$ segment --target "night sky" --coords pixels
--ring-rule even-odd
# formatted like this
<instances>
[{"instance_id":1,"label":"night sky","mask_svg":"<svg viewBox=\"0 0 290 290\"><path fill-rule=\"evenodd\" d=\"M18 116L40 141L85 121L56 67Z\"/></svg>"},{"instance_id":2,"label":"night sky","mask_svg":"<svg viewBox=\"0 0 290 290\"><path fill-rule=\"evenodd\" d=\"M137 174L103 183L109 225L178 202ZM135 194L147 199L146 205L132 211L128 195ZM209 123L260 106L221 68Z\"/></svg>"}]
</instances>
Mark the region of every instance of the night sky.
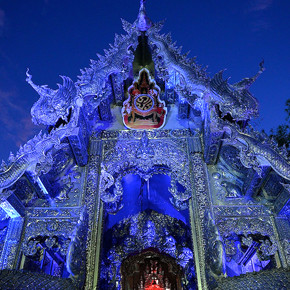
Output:
<instances>
[{"instance_id":1,"label":"night sky","mask_svg":"<svg viewBox=\"0 0 290 290\"><path fill-rule=\"evenodd\" d=\"M88 67L90 59L97 59L96 53L103 54L103 49L109 48L109 43L113 43L115 33L123 33L120 17L132 23L137 17L139 6L139 0L108 0L104 1L94 0L0 0L0 147L0 159L7 160L10 151L16 153L20 144L26 143L40 128L31 123L30 109L39 96L25 81L26 68L29 67L35 84L48 84L53 90L61 80L58 75L66 75L76 81L81 68ZM173 40L183 47L183 52L191 51L190 56L197 56L197 62L207 67L211 77L220 70L226 68L225 77L231 77L230 82L234 83L245 77L252 77L258 70L260 61L264 58L266 70L251 88L251 91L260 103L260 118L251 123L259 129L263 128L267 131L284 122L286 115L285 110L285 102L290 96L290 60L289 56L290 46L290 0L208 0L200 1L147 0L146 7L148 16L155 22L166 19L163 32L171 32Z\"/></svg>"}]
</instances>

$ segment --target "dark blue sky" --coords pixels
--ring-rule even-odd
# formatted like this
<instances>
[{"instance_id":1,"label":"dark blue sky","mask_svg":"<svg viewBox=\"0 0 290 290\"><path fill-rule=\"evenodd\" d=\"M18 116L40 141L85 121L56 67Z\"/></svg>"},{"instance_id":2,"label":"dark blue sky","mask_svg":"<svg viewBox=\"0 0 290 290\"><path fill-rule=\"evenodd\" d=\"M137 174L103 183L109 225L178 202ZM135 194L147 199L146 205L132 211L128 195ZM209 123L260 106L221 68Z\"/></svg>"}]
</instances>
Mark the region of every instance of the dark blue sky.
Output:
<instances>
[{"instance_id":1,"label":"dark blue sky","mask_svg":"<svg viewBox=\"0 0 290 290\"><path fill-rule=\"evenodd\" d=\"M136 18L139 6L139 0L85 0L81 1L71 0L0 0L0 147L0 159L7 159L10 151L16 153L18 145L23 144L39 130L30 120L30 109L38 96L25 81L25 71L28 66L36 84L47 84L52 88L56 88L56 83L61 81L58 75L67 75L75 81L80 69L89 66L89 59L96 59L96 53L103 54L103 50L113 41L115 33L123 33L120 18L133 22ZM266 70L250 90L260 103L260 118L253 122L260 128L270 129L284 122L286 115L284 111L286 99L290 98L290 53L290 0L206 0L202 1L186 0L147 0L147 15L155 22L166 19L163 32L172 32L172 37L178 44L183 46L183 51L191 51L190 56L198 56L197 61L204 66L208 65L208 71L211 75L226 67L225 77L231 77L230 82L234 83L245 77L254 75L257 71L259 62L264 58Z\"/></svg>"}]
</instances>

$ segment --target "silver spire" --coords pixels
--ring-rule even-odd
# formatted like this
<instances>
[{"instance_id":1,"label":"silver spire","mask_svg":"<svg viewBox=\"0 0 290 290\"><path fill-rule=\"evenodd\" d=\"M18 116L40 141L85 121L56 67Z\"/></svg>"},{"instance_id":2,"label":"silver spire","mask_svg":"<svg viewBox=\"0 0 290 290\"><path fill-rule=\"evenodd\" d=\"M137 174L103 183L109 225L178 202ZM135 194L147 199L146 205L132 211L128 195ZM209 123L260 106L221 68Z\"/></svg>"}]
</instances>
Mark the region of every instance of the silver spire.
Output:
<instances>
[{"instance_id":1,"label":"silver spire","mask_svg":"<svg viewBox=\"0 0 290 290\"><path fill-rule=\"evenodd\" d=\"M152 25L152 21L147 17L145 8L145 4L146 0L140 0L140 4L139 13L136 21L137 23L137 25L136 25L139 31L147 31Z\"/></svg>"}]
</instances>

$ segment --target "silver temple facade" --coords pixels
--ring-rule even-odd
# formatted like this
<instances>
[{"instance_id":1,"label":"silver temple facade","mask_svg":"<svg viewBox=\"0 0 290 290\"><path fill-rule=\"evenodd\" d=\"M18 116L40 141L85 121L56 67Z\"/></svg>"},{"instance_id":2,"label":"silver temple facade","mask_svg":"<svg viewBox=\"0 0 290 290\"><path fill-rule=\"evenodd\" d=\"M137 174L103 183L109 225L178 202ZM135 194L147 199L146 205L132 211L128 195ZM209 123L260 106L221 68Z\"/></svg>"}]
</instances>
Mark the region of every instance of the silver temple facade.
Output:
<instances>
[{"instance_id":1,"label":"silver temple facade","mask_svg":"<svg viewBox=\"0 0 290 290\"><path fill-rule=\"evenodd\" d=\"M256 131L249 125L249 121L258 115L258 102L248 90L264 69L262 62L256 75L233 84L224 79L222 71L210 78L204 68L181 53L168 35L161 34L163 23L153 23L146 14L143 0L137 18L133 25L122 19L125 35L116 35L114 42L97 61L91 60L90 66L82 70L77 83L66 77L62 77L63 84L56 90L34 84L28 70L27 81L40 96L31 109L33 123L47 125L47 132L41 132L19 149L16 155L10 155L7 163L2 163L0 171L0 289L7 289L236 289L285 289L289 288L290 246L290 166L287 153L276 146L266 135Z\"/></svg>"}]
</instances>

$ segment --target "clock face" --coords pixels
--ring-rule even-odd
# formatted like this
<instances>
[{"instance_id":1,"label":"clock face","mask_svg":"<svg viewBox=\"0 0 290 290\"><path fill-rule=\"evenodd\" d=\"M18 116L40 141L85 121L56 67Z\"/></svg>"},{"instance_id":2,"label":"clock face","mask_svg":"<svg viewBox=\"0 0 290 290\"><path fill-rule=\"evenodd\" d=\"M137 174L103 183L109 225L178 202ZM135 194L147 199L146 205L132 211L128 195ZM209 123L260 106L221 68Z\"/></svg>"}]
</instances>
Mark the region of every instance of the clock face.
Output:
<instances>
[{"instance_id":1,"label":"clock face","mask_svg":"<svg viewBox=\"0 0 290 290\"><path fill-rule=\"evenodd\" d=\"M146 112L150 111L153 107L154 106L154 102L153 98L149 95L145 94L140 94L135 100L134 104L136 109L141 112Z\"/></svg>"}]
</instances>

